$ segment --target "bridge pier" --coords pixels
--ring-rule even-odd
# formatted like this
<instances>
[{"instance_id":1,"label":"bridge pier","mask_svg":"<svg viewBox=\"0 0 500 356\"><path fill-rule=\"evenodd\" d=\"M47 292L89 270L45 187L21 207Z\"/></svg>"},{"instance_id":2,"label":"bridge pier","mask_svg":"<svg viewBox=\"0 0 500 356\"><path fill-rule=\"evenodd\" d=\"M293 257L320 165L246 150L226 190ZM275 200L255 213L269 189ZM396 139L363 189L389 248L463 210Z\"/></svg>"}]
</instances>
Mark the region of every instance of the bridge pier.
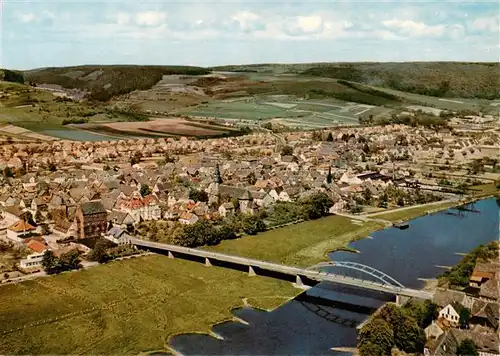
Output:
<instances>
[{"instance_id":1,"label":"bridge pier","mask_svg":"<svg viewBox=\"0 0 500 356\"><path fill-rule=\"evenodd\" d=\"M359 278L349 277L325 271L315 271L312 267L306 269L237 256L178 246L131 238L131 243L141 250L151 250L162 253L171 258L186 259L203 263L208 266L212 266L212 261L216 262L214 266L233 268L241 271L247 270L249 276L257 275L256 271L267 276L292 282L298 288L307 289L319 282L332 282L397 295L397 301L399 305L404 304L409 298L432 299L433 293L428 291L406 288L400 283L384 273L371 267L352 262L340 262L330 263L324 266L329 266L353 269L377 278L377 282L370 280L364 280ZM218 262L229 262L224 264Z\"/></svg>"},{"instance_id":2,"label":"bridge pier","mask_svg":"<svg viewBox=\"0 0 500 356\"><path fill-rule=\"evenodd\" d=\"M402 306L407 303L410 299L410 297L401 295L397 294L399 295L396 295L396 303L398 306Z\"/></svg>"}]
</instances>

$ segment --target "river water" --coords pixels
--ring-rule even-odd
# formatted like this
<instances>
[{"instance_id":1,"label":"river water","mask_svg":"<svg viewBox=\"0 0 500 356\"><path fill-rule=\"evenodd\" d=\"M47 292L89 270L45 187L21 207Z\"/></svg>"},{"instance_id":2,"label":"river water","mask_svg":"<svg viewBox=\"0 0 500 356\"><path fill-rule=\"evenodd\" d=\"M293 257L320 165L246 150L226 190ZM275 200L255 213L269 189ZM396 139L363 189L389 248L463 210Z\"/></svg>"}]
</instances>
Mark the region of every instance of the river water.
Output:
<instances>
[{"instance_id":1,"label":"river water","mask_svg":"<svg viewBox=\"0 0 500 356\"><path fill-rule=\"evenodd\" d=\"M233 311L236 316L246 321L248 325L230 322L215 326L213 330L225 339L219 340L207 335L186 334L175 337L170 343L173 348L185 355L343 355L347 353L330 351L332 347L352 347L356 345L357 326L370 315L366 308L376 308L392 297L386 295L348 289L335 285L320 284L302 295L271 312L258 311L251 308L244 308ZM474 204L475 212L450 210L411 220L409 229L402 230L390 228L373 233L371 237L351 243L360 253L338 252L330 254L330 259L338 261L351 261L367 265L382 271L408 287L419 288L423 287L422 278L434 278L443 271L442 266L450 266L455 264L462 258L459 254L468 252L477 246L499 238L499 208L495 199L487 199ZM310 298L325 295L335 300L366 307L357 309L335 306L322 300ZM349 275L367 278L370 276L354 271Z\"/></svg>"}]
</instances>

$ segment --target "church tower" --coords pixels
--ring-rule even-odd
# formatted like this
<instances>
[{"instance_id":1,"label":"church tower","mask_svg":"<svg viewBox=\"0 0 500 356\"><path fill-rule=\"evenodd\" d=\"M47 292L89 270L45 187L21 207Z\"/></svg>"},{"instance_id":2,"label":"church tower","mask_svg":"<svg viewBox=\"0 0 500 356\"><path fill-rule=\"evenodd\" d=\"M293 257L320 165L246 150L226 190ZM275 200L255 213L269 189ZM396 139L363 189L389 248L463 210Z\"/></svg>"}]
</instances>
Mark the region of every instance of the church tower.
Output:
<instances>
[{"instance_id":1,"label":"church tower","mask_svg":"<svg viewBox=\"0 0 500 356\"><path fill-rule=\"evenodd\" d=\"M215 180L214 179L215 183L220 184L222 183L221 175L220 172L219 165L217 162L215 170L215 178L214 176Z\"/></svg>"}]
</instances>

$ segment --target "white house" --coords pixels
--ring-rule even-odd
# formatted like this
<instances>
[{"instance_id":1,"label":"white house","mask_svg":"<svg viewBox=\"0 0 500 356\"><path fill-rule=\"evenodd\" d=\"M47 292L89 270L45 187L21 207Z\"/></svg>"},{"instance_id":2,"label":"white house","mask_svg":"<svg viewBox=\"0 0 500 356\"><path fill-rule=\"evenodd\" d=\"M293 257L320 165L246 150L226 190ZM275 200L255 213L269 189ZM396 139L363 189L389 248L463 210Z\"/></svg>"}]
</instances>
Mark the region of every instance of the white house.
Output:
<instances>
[{"instance_id":1,"label":"white house","mask_svg":"<svg viewBox=\"0 0 500 356\"><path fill-rule=\"evenodd\" d=\"M291 200L288 194L288 193L284 190L280 192L278 197L279 201L286 202L290 202Z\"/></svg>"},{"instance_id":2,"label":"white house","mask_svg":"<svg viewBox=\"0 0 500 356\"><path fill-rule=\"evenodd\" d=\"M268 193L263 190L256 192L252 192L253 201L254 201L257 206L262 207L267 207L271 205L275 202L275 199L268 194Z\"/></svg>"},{"instance_id":3,"label":"white house","mask_svg":"<svg viewBox=\"0 0 500 356\"><path fill-rule=\"evenodd\" d=\"M37 268L42 266L42 262L44 254L42 251L42 253L38 253L34 253L29 255L24 259L20 260L19 265L20 267L24 269Z\"/></svg>"},{"instance_id":4,"label":"white house","mask_svg":"<svg viewBox=\"0 0 500 356\"><path fill-rule=\"evenodd\" d=\"M198 216L192 213L188 212L185 212L180 215L179 220L180 223L183 224L187 225L196 223L199 220Z\"/></svg>"},{"instance_id":5,"label":"white house","mask_svg":"<svg viewBox=\"0 0 500 356\"><path fill-rule=\"evenodd\" d=\"M334 214L338 212L342 211L346 208L347 204L344 200L341 199L335 203L331 208L330 206L329 212L330 214Z\"/></svg>"},{"instance_id":6,"label":"white house","mask_svg":"<svg viewBox=\"0 0 500 356\"><path fill-rule=\"evenodd\" d=\"M357 185L362 183L362 180L352 173L348 172L345 172L341 177L339 180L340 185L341 184L344 183L350 185Z\"/></svg>"},{"instance_id":7,"label":"white house","mask_svg":"<svg viewBox=\"0 0 500 356\"><path fill-rule=\"evenodd\" d=\"M30 240L26 246L34 252L29 255L24 259L20 260L20 267L25 269L38 268L42 266L43 255L48 248L45 244L39 241L35 240Z\"/></svg>"},{"instance_id":8,"label":"white house","mask_svg":"<svg viewBox=\"0 0 500 356\"><path fill-rule=\"evenodd\" d=\"M279 199L279 195L275 189L271 189L268 193L271 198L275 201L278 201Z\"/></svg>"},{"instance_id":9,"label":"white house","mask_svg":"<svg viewBox=\"0 0 500 356\"><path fill-rule=\"evenodd\" d=\"M229 202L221 205L218 210L221 217L231 217L233 214L234 216L235 209L234 205L230 202Z\"/></svg>"},{"instance_id":10,"label":"white house","mask_svg":"<svg viewBox=\"0 0 500 356\"><path fill-rule=\"evenodd\" d=\"M23 242L24 240L23 236L27 234L32 233L36 231L36 228L31 225L23 220L19 220L8 228L7 231L7 237L12 240L18 242Z\"/></svg>"},{"instance_id":11,"label":"white house","mask_svg":"<svg viewBox=\"0 0 500 356\"><path fill-rule=\"evenodd\" d=\"M131 236L124 230L121 227L117 226L113 226L103 237L119 245L126 244L130 242L130 240Z\"/></svg>"},{"instance_id":12,"label":"white house","mask_svg":"<svg viewBox=\"0 0 500 356\"><path fill-rule=\"evenodd\" d=\"M445 307L439 312L439 318L443 318L449 322L453 325L458 325L459 319L460 318L459 313L460 306L456 303L452 303L454 304L449 304Z\"/></svg>"}]
</instances>

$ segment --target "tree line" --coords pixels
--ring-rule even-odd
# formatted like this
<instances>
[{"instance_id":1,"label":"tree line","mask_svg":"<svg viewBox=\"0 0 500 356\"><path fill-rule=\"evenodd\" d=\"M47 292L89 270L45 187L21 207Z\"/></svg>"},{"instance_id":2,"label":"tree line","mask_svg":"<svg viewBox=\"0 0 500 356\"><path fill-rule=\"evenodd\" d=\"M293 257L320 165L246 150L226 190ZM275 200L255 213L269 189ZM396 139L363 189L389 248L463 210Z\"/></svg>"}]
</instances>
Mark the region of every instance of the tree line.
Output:
<instances>
[{"instance_id":1,"label":"tree line","mask_svg":"<svg viewBox=\"0 0 500 356\"><path fill-rule=\"evenodd\" d=\"M462 259L459 263L439 276L439 282L441 285L446 284L453 288L463 288L469 286L469 281L477 261L486 261L498 258L499 246L499 241L493 241L485 245L481 245L475 248L465 256Z\"/></svg>"},{"instance_id":2,"label":"tree line","mask_svg":"<svg viewBox=\"0 0 500 356\"><path fill-rule=\"evenodd\" d=\"M253 214L249 214L237 212L232 216L225 219L220 218L211 220L201 219L192 224L184 225L179 223L171 224L161 221L143 222L138 229L139 233L151 240L163 242L188 247L196 247L206 245L216 245L223 240L236 238L244 234L249 235L255 235L266 230L270 227L296 221L316 219L328 215L329 209L333 204L332 200L325 193L319 192L294 202L278 203L267 209L263 209ZM192 195L198 195L198 191L193 191Z\"/></svg>"},{"instance_id":3,"label":"tree line","mask_svg":"<svg viewBox=\"0 0 500 356\"><path fill-rule=\"evenodd\" d=\"M22 72L9 70L7 69L0 69L0 79L4 81L11 82L13 82L23 84L25 83L24 74L23 76Z\"/></svg>"}]
</instances>

